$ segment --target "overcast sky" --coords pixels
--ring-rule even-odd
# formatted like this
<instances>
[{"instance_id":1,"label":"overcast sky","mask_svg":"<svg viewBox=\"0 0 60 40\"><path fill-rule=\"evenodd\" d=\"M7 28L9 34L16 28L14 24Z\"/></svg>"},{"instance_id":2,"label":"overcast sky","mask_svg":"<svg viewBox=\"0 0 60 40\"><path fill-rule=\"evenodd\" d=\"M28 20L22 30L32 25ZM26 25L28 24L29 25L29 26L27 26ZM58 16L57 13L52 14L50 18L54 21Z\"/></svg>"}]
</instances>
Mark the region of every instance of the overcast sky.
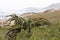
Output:
<instances>
[{"instance_id":1,"label":"overcast sky","mask_svg":"<svg viewBox=\"0 0 60 40\"><path fill-rule=\"evenodd\" d=\"M30 7L37 8L43 8L48 6L54 3L60 3L60 0L0 0L0 12L13 12L15 10L19 10Z\"/></svg>"}]
</instances>

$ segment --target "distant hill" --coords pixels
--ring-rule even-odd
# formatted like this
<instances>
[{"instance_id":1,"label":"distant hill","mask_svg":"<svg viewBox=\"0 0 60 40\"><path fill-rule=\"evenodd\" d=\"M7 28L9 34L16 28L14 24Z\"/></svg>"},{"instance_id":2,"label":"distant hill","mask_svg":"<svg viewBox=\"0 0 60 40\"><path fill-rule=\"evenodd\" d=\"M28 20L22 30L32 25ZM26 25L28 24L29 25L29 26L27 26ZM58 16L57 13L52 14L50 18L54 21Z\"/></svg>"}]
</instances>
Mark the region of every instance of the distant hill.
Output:
<instances>
[{"instance_id":1,"label":"distant hill","mask_svg":"<svg viewBox=\"0 0 60 40\"><path fill-rule=\"evenodd\" d=\"M53 4L45 8L46 9L60 9L60 3L55 3L57 4Z\"/></svg>"},{"instance_id":2,"label":"distant hill","mask_svg":"<svg viewBox=\"0 0 60 40\"><path fill-rule=\"evenodd\" d=\"M29 7L22 10L20 11L25 13L30 12L42 12L48 10L54 9L55 10L60 9L60 3L55 3L57 4L51 4L50 6L43 8L39 8Z\"/></svg>"},{"instance_id":3,"label":"distant hill","mask_svg":"<svg viewBox=\"0 0 60 40\"><path fill-rule=\"evenodd\" d=\"M27 13L23 15L21 15L25 18L29 18L36 19L41 18L39 17L45 18L51 21L51 22L55 22L60 21L60 10L55 10L53 11L49 10L51 11L48 11L44 12L46 11L42 12L35 13L31 12L33 13Z\"/></svg>"}]
</instances>

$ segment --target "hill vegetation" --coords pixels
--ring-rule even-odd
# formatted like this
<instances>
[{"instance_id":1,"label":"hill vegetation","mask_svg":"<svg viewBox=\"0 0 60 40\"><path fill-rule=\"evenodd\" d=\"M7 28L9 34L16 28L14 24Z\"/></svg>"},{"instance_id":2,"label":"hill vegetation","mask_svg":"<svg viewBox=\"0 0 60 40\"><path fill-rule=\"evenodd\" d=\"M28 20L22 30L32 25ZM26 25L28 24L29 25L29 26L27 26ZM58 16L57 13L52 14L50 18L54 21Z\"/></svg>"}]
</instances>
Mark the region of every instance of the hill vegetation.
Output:
<instances>
[{"instance_id":1,"label":"hill vegetation","mask_svg":"<svg viewBox=\"0 0 60 40\"><path fill-rule=\"evenodd\" d=\"M50 26L42 25L43 26L39 26L37 27L36 25L36 28L33 27L33 29L31 29L31 33L29 33L31 34L27 33L27 29L26 32L23 28L22 31L17 34L16 39L17 40L60 40L60 10L57 10L53 11L47 11L40 13L42 12L38 13L33 13L32 11L31 15L28 13L21 16L25 19L30 19L34 20L34 22L39 20L40 18L44 18L48 20L51 24ZM5 38L4 38L6 34L8 31L8 29L6 28L0 28L0 33L1 37L0 35L0 40L5 40ZM29 20L23 22L27 22L26 26L28 23L29 25L28 21ZM38 21L37 25L38 23L40 24L42 22L39 23ZM15 19L16 20L18 17ZM17 23L19 23L18 21ZM27 14L28 14L28 15L27 16ZM25 15L26 15L26 16L25 17ZM20 26L20 25L19 24L19 26ZM32 26L31 25L31 27L32 27ZM5 34L5 32L6 32L6 33Z\"/></svg>"}]
</instances>

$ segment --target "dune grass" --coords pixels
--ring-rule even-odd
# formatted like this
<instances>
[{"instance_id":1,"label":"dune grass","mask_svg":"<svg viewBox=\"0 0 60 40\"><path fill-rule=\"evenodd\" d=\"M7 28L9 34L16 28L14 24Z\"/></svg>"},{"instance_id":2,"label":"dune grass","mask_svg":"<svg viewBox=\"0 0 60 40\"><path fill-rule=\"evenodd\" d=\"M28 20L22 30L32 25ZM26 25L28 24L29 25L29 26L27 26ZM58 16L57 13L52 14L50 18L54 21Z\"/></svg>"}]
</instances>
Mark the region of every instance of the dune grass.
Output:
<instances>
[{"instance_id":1,"label":"dune grass","mask_svg":"<svg viewBox=\"0 0 60 40\"><path fill-rule=\"evenodd\" d=\"M50 26L39 26L41 27L34 29L36 28L32 29L32 30L31 34L29 38L28 38L27 34L28 35L26 31L23 31L23 30L19 33L18 34L16 37L17 39L15 40L60 40L60 23L58 22L54 24L53 24ZM5 40L4 37L8 29L4 29L0 28L0 40ZM2 31L2 32L1 33L1 31Z\"/></svg>"}]
</instances>

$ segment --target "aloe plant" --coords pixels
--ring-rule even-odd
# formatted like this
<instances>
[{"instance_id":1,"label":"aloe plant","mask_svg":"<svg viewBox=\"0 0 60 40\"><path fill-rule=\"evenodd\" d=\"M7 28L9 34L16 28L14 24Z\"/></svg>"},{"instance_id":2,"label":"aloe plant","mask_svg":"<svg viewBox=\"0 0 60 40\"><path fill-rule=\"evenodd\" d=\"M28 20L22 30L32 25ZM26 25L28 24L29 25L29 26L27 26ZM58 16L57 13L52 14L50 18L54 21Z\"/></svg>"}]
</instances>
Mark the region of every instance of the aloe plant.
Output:
<instances>
[{"instance_id":1,"label":"aloe plant","mask_svg":"<svg viewBox=\"0 0 60 40\"><path fill-rule=\"evenodd\" d=\"M12 36L12 38L16 39L14 37L15 37L15 35L17 35L17 33L21 32L21 31L19 31L19 30L24 29L25 32L27 28L27 32L28 32L28 34L31 33L31 30L32 28L35 28L43 25L48 25L49 26L50 25L50 22L47 19L44 18L40 18L40 19L35 21L33 19L25 19L21 17L18 17L16 14L13 14L13 15L8 15L7 18L8 16L11 16L12 18L10 18L9 20L7 20L7 22L10 21L9 25L11 23L11 21L13 21L14 19L15 25L14 25L16 27L17 26L17 28L15 28L8 31L7 36L9 36L9 38L8 38L10 40L9 38L11 38L9 35L11 35ZM15 30L18 29L18 30ZM16 31L19 31L19 32ZM13 39L10 39L13 40ZM12 30L14 30L12 31ZM11 34L11 33L13 33ZM14 35L14 36L13 36Z\"/></svg>"}]
</instances>

